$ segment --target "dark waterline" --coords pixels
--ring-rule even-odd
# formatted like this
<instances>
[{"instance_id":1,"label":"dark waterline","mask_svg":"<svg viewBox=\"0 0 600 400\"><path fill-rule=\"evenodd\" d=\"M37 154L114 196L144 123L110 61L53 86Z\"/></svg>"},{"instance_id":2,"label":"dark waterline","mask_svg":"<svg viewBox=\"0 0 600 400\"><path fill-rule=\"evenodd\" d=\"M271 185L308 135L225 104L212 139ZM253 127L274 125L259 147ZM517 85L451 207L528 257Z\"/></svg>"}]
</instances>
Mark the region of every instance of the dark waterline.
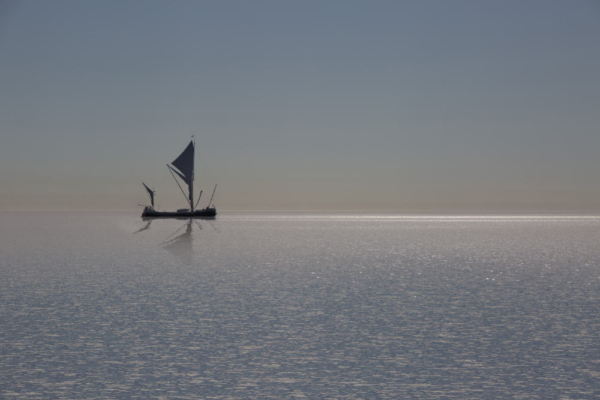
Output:
<instances>
[{"instance_id":1,"label":"dark waterline","mask_svg":"<svg viewBox=\"0 0 600 400\"><path fill-rule=\"evenodd\" d=\"M597 398L600 394L600 290L600 217L578 215L485 215L358 215L230 213L211 221L143 221L134 213L0 213L0 398L190 398L436 398Z\"/></svg>"}]
</instances>

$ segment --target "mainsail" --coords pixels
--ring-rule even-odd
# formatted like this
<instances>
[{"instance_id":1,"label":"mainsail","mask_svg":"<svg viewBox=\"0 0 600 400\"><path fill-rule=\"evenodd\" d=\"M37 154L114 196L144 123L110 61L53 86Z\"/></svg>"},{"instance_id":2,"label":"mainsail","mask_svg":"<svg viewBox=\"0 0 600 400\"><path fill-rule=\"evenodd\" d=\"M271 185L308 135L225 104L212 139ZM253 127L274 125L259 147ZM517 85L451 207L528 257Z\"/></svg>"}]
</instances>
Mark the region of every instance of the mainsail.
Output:
<instances>
[{"instance_id":1,"label":"mainsail","mask_svg":"<svg viewBox=\"0 0 600 400\"><path fill-rule=\"evenodd\" d=\"M176 160L174 160L171 164L178 169L180 173L180 177L189 185L193 182L194 162L194 145L192 140L187 147Z\"/></svg>"},{"instance_id":2,"label":"mainsail","mask_svg":"<svg viewBox=\"0 0 600 400\"><path fill-rule=\"evenodd\" d=\"M188 186L189 192L189 202L192 213L194 208L193 195L194 165L194 143L195 142L191 141L184 151L171 163L176 169L169 166L171 170L177 174Z\"/></svg>"}]
</instances>

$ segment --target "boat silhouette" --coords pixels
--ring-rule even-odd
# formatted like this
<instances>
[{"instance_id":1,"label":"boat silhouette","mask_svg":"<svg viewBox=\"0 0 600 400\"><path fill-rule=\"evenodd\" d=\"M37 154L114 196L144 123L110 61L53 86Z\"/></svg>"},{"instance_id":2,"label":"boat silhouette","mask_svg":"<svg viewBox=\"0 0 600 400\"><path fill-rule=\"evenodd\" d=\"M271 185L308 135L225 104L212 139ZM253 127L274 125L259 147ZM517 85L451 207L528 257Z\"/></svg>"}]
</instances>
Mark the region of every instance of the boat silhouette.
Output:
<instances>
[{"instance_id":1,"label":"boat silhouette","mask_svg":"<svg viewBox=\"0 0 600 400\"><path fill-rule=\"evenodd\" d=\"M146 184L142 182L150 197L151 205L145 207L142 214L142 218L214 218L217 213L216 208L212 203L217 185L215 185L212 195L207 207L200 209L196 209L202 194L201 190L195 205L194 202L194 171L195 143L193 138L186 148L171 164L167 166L173 177L181 190L189 205L189 208L178 209L177 211L159 211L154 208L155 191L149 188ZM177 175L188 188L188 194L186 194L176 177Z\"/></svg>"}]
</instances>

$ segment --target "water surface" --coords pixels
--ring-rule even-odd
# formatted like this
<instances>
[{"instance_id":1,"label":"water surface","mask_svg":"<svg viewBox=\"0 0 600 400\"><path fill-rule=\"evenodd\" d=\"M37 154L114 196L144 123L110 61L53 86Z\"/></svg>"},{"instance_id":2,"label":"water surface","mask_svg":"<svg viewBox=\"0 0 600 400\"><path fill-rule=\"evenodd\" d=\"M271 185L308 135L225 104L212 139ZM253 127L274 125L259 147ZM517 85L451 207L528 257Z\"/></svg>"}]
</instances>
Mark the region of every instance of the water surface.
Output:
<instances>
[{"instance_id":1,"label":"water surface","mask_svg":"<svg viewBox=\"0 0 600 400\"><path fill-rule=\"evenodd\" d=\"M225 213L210 221L162 220L144 221L133 213L1 213L0 222L0 397L17 399L54 398L155 398L186 399L207 398L454 399L477 398L579 399L600 397L600 217L590 216L444 216L261 214Z\"/></svg>"}]
</instances>

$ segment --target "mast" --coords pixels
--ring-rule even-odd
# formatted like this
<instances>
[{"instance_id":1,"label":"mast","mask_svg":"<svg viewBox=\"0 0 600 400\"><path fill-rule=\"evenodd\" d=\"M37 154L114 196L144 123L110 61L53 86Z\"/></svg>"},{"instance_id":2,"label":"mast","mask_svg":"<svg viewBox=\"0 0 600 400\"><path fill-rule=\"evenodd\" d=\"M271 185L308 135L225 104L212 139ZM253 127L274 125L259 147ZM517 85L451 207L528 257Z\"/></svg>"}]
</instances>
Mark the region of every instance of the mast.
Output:
<instances>
[{"instance_id":1,"label":"mast","mask_svg":"<svg viewBox=\"0 0 600 400\"><path fill-rule=\"evenodd\" d=\"M191 180L189 184L189 200L191 211L192 212L194 212L193 193L193 181L194 177L193 176L193 171Z\"/></svg>"},{"instance_id":2,"label":"mast","mask_svg":"<svg viewBox=\"0 0 600 400\"><path fill-rule=\"evenodd\" d=\"M195 167L194 169L195 151L195 135L192 135L192 142L191 142L193 146L192 157L192 162L191 181L189 185L189 198L191 210L192 214L194 211L194 202L193 189L194 173Z\"/></svg>"}]
</instances>

